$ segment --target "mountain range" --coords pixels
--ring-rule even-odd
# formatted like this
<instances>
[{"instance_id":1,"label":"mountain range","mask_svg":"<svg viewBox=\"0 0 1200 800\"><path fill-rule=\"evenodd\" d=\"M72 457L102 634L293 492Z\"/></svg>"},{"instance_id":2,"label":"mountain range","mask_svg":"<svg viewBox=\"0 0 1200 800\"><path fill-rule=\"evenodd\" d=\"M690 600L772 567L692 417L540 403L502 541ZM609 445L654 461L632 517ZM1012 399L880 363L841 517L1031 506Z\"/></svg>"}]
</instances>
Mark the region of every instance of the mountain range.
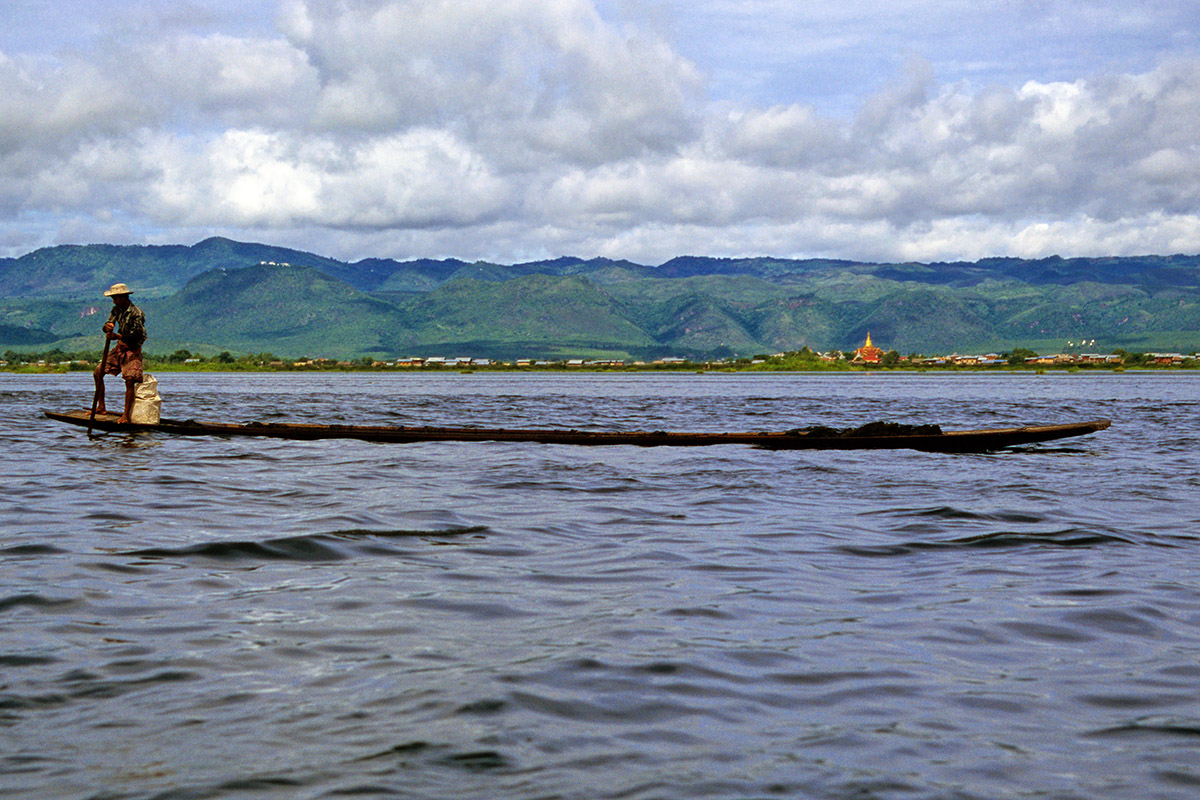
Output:
<instances>
[{"instance_id":1,"label":"mountain range","mask_svg":"<svg viewBox=\"0 0 1200 800\"><path fill-rule=\"evenodd\" d=\"M861 345L869 331L876 344L905 353L1000 352L1018 347L1053 353L1071 342L1088 341L1096 351L1196 350L1200 345L1200 255L1087 258L991 258L973 262L887 264L821 259L679 257L656 266L602 258L564 258L508 265L454 260L371 258L351 263L287 248L210 238L191 246L64 245L40 249L20 257L0 259L0 347L33 350L98 350L102 341L99 330L110 306L102 291L115 282L127 283L147 315L150 353L270 352L286 357L393 357L415 355L562 358L730 357L811 348L849 350Z\"/></svg>"}]
</instances>

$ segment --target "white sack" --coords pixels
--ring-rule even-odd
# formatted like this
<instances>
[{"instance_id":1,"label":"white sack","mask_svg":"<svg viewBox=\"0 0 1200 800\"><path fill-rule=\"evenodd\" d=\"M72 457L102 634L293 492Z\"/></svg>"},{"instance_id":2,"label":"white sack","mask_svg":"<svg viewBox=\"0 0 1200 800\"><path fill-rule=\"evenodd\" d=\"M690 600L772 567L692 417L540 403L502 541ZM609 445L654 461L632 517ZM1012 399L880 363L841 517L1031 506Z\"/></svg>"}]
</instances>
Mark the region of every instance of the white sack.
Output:
<instances>
[{"instance_id":1,"label":"white sack","mask_svg":"<svg viewBox=\"0 0 1200 800\"><path fill-rule=\"evenodd\" d=\"M162 399L157 390L158 380L149 374L144 374L141 383L136 383L134 401L130 417L130 422L138 424L158 424L160 420L161 405Z\"/></svg>"}]
</instances>

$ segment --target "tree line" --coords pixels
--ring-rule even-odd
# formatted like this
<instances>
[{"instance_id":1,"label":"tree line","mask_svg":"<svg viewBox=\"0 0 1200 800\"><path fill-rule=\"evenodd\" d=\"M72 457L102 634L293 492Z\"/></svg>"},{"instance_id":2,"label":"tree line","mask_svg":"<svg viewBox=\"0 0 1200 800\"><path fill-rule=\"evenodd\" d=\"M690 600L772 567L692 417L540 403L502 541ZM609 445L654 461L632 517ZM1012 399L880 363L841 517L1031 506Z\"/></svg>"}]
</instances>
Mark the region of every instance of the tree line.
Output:
<instances>
[{"instance_id":1,"label":"tree line","mask_svg":"<svg viewBox=\"0 0 1200 800\"><path fill-rule=\"evenodd\" d=\"M803 370L826 369L848 369L858 366L895 369L928 368L921 354L913 353L904 358L895 348L882 354L878 363L866 365L852 361L854 353L835 350L821 354L806 346L799 350L776 354L765 354L726 360L687 359L673 366L692 369L698 366L750 369ZM270 352L235 354L225 350L210 356L180 348L168 355L146 355L146 368L236 370L275 368L291 369L297 364L341 369L379 367L382 363L371 356L342 360L302 358L284 358ZM44 352L17 352L11 349L5 351L0 358L9 367L66 368L72 370L91 370L103 354L99 350L69 351L55 348ZM1054 365L1063 367L1080 366L1106 368L1140 368L1157 366L1153 354L1116 349L1112 353L1121 357L1120 364L1098 365ZM1019 347L1001 354L1002 366L1033 368L1026 360L1040 354L1027 348ZM1196 358L1186 358L1180 366L1187 368L1200 368ZM495 368L508 368L503 362L492 362ZM963 365L945 365L950 368L961 369Z\"/></svg>"}]
</instances>

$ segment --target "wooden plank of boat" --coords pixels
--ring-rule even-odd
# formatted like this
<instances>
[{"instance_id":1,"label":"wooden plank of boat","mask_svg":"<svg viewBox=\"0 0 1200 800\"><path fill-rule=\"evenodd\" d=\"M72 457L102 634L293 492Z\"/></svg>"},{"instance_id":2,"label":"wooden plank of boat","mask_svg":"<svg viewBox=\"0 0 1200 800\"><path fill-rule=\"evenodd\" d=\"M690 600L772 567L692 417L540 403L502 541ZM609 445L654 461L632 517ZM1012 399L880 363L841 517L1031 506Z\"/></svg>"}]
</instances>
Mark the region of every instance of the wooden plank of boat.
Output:
<instances>
[{"instance_id":1,"label":"wooden plank of boat","mask_svg":"<svg viewBox=\"0 0 1200 800\"><path fill-rule=\"evenodd\" d=\"M941 432L936 426L910 426L876 423L847 431L819 428L774 432L739 432L589 431L558 429L497 429L462 427L321 425L292 423L260 423L232 424L163 419L155 425L118 424L116 414L96 414L94 429L113 432L154 432L193 436L252 436L305 440L347 438L378 442L407 443L438 441L499 441L581 445L698 446L738 444L778 450L912 449L931 452L982 452L1007 447L1030 444L1089 434L1109 428L1110 420L1102 419L1066 424ZM89 410L62 412L44 411L46 416L57 421L86 426L89 419Z\"/></svg>"}]
</instances>

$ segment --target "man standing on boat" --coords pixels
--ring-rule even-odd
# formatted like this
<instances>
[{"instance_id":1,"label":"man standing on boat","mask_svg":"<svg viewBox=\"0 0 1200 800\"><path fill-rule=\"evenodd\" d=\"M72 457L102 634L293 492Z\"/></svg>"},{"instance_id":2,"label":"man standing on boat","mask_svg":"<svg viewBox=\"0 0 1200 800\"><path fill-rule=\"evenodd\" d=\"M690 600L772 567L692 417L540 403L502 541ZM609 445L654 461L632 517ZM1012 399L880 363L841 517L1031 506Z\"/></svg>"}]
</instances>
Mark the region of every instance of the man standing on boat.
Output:
<instances>
[{"instance_id":1,"label":"man standing on boat","mask_svg":"<svg viewBox=\"0 0 1200 800\"><path fill-rule=\"evenodd\" d=\"M134 401L135 387L143 378L142 346L147 337L144 312L130 301L131 290L123 283L116 283L104 295L113 299L113 309L103 328L108 340L115 343L104 362L97 366L94 375L96 390L96 413L106 413L104 397L104 375L120 375L125 381L126 387L123 412L117 423L128 423Z\"/></svg>"}]
</instances>

